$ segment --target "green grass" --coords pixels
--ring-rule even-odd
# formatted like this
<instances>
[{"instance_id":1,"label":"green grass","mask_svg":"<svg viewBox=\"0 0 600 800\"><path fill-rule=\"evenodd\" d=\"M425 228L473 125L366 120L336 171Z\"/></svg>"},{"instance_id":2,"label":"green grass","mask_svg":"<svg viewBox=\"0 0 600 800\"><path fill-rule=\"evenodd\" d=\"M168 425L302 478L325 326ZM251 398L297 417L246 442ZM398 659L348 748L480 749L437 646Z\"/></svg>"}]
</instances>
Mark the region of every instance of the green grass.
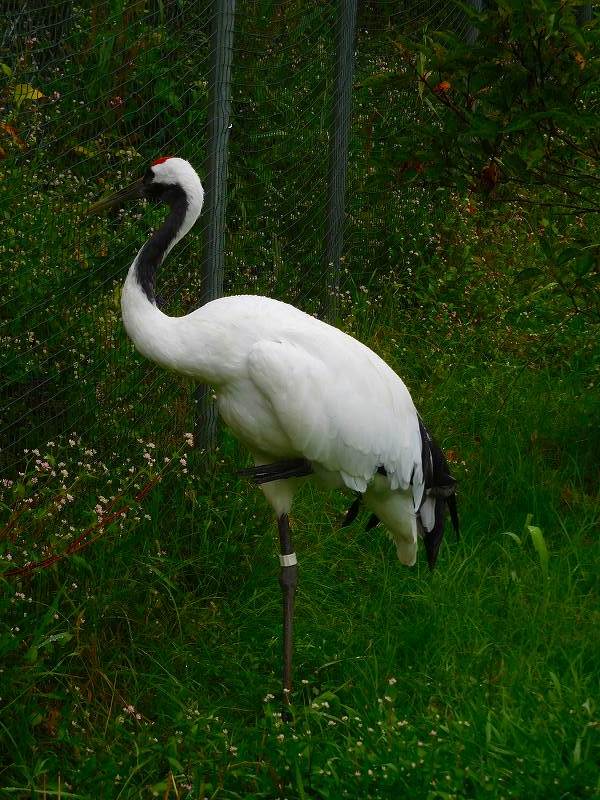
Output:
<instances>
[{"instance_id":1,"label":"green grass","mask_svg":"<svg viewBox=\"0 0 600 800\"><path fill-rule=\"evenodd\" d=\"M149 127L125 154L110 104L98 118L98 98L111 96L114 72L94 65L115 38L109 14L84 59L42 87L49 98L55 89L72 104L39 104L26 117L60 136L50 149L36 148L34 169L5 158L0 171L6 202L3 253L7 361L1 422L11 431L1 466L13 470L14 486L0 485L0 710L0 799L78 798L93 800L281 798L310 799L589 798L600 796L598 595L600 497L598 493L599 414L597 326L549 281L542 291L519 279L524 267L546 265L534 232L543 225L540 213L491 198L400 185L391 133L418 124L419 106L391 90L385 115L373 115L372 90L356 81L340 325L379 351L406 381L424 418L449 454L460 486L461 541L448 534L433 574L421 556L414 570L401 566L383 530L364 531L365 518L339 529L349 498L305 488L294 508L292 532L301 567L296 609L294 721L284 726L279 716L281 617L275 523L259 491L234 476L248 457L225 433L214 470L207 474L201 453L188 453L181 435L194 424L189 389L134 354L119 321L119 287L125 267L148 229L150 214L81 221L79 211L107 188L134 177L165 143L200 166L206 155L199 134L204 124L202 71L190 61L194 81L181 118L171 119L170 83L161 84L160 48L141 48L142 63L130 66L129 85L144 77ZM246 53L237 68L241 125L232 136L227 252L229 291L261 291L316 309L324 287L321 257L326 175L323 107L328 96L326 58L314 45L326 4L307 19L316 35L293 38L307 64L299 71L286 47ZM124 503L160 469L164 477L145 500L78 554L25 578L6 577L6 570L65 545L87 527L97 533L97 504L107 508L122 489ZM158 279L170 314L189 310L199 295L200 235L192 235L171 257ZM396 64L370 23L359 36L359 78ZM168 76L178 93L188 74L176 57ZM127 46L136 30L115 7ZM271 4L257 17L271 38ZM302 88L307 91L301 113L290 115ZM129 91L132 116L144 98ZM7 119L25 136L27 119ZM35 467L34 446L50 467ZM159 42L149 26L142 40ZM163 111L154 131L155 102ZM75 161L75 145L90 149ZM73 104L70 91L90 104Z\"/></svg>"},{"instance_id":2,"label":"green grass","mask_svg":"<svg viewBox=\"0 0 600 800\"><path fill-rule=\"evenodd\" d=\"M411 284L403 270L377 275L361 290L358 277L344 301L342 325L378 351L405 379L424 418L449 454L460 485L461 541L447 535L435 573L429 573L422 556L413 571L399 564L383 530L364 532L364 518L345 530L338 528L349 498L305 488L294 509L293 532L301 567L296 616L294 723L284 726L279 716L281 617L275 523L259 491L234 477L248 457L226 434L213 471L207 475L201 453L190 453L182 467L182 432L193 424L188 389L134 355L121 330L111 282L95 315L79 302L69 333L81 364L92 364L89 380L73 379L74 414L101 419L88 441L28 434L55 472L64 461L69 478L53 477L30 454L18 456L29 477L1 490L2 523L30 496L40 499L0 541L2 570L42 556L45 544L61 551L74 535L96 523L95 505L123 491L125 503L160 468L164 477L148 497L86 550L30 577L2 580L0 628L0 798L291 798L590 798L598 795L598 576L599 554L597 339L582 317L569 315L560 296L529 296L513 274L537 255L523 231L501 207L488 209L497 226L465 218L460 201L448 204L445 224L419 196L407 207L406 246L420 272ZM124 250L133 249L137 222L125 228ZM107 236L117 223L105 221L86 236ZM59 350L57 370L69 367L72 349ZM69 491L74 499L58 510L54 506Z\"/></svg>"},{"instance_id":3,"label":"green grass","mask_svg":"<svg viewBox=\"0 0 600 800\"><path fill-rule=\"evenodd\" d=\"M170 472L144 504L150 519L128 522L122 534L107 536L81 555L21 583L5 583L4 633L1 797L169 798L508 797L531 798L594 797L598 792L598 497L589 459L592 432L587 423L598 409L576 373L527 372L506 399L507 370L496 364L485 372L485 390L466 367L457 370L443 383L443 410L435 410L435 391L420 404L448 448L453 449L460 482L461 542L448 535L433 575L422 557L413 571L400 565L383 531L364 532L361 522L339 530L345 498L305 489L292 518L301 571L296 616L294 723L284 726L279 718L280 606L275 526L259 492L231 477L243 457L227 436L214 475L203 480ZM522 530L529 512L542 531L549 554L547 577L531 536Z\"/></svg>"}]
</instances>

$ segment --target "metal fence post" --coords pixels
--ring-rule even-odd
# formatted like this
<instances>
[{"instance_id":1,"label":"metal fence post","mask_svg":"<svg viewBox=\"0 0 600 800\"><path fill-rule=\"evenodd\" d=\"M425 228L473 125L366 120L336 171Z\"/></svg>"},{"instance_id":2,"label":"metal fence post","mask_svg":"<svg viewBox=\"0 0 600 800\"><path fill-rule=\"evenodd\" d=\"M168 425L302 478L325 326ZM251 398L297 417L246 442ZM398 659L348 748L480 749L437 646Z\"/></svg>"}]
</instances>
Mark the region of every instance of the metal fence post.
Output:
<instances>
[{"instance_id":1,"label":"metal fence post","mask_svg":"<svg viewBox=\"0 0 600 800\"><path fill-rule=\"evenodd\" d=\"M221 296L223 292L224 268L224 240L227 182L227 163L230 122L231 73L233 50L235 11L235 0L214 0L211 6L211 56L209 78L209 106L207 128L207 154L204 173L205 207L205 229L202 280L202 304ZM217 413L209 387L202 385L195 392L196 409L195 422L196 447L208 450L215 449L217 436Z\"/></svg>"},{"instance_id":2,"label":"metal fence post","mask_svg":"<svg viewBox=\"0 0 600 800\"><path fill-rule=\"evenodd\" d=\"M354 64L354 48L357 12L357 0L338 0L336 16L336 71L332 113L332 125L330 143L327 219L326 244L326 263L328 271L328 284L327 315L330 321L334 321L338 312L338 300L340 285L347 167Z\"/></svg>"},{"instance_id":3,"label":"metal fence post","mask_svg":"<svg viewBox=\"0 0 600 800\"><path fill-rule=\"evenodd\" d=\"M473 25L469 25L467 29L466 36L466 42L470 45L474 45L479 35L479 31L477 27ZM476 11L480 13L484 10L484 0L468 0L470 6Z\"/></svg>"}]
</instances>

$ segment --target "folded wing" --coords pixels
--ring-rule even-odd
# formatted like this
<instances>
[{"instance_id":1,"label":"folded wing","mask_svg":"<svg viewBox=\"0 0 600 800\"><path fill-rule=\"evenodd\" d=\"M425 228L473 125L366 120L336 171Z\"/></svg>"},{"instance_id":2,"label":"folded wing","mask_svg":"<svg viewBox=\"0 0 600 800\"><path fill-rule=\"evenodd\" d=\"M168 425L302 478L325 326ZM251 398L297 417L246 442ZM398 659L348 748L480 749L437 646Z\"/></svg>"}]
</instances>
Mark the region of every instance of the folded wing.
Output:
<instances>
[{"instance_id":1,"label":"folded wing","mask_svg":"<svg viewBox=\"0 0 600 800\"><path fill-rule=\"evenodd\" d=\"M321 342L321 353L308 344L287 340L262 340L253 346L248 357L248 373L251 380L271 406L278 421L300 455L328 470L339 472L345 484L355 491L363 492L379 468L383 467L393 489L412 489L416 510L420 505L424 490L419 423L415 408L406 386L387 364L366 347L350 337L344 336Z\"/></svg>"}]
</instances>

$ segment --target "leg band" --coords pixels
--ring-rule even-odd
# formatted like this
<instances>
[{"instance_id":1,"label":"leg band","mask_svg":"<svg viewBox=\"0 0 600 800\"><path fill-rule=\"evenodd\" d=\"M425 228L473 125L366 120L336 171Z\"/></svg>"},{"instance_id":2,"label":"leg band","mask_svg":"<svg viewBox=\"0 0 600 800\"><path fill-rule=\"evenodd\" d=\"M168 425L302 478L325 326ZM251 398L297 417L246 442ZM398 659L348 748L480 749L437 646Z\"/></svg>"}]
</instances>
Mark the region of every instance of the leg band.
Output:
<instances>
[{"instance_id":1,"label":"leg band","mask_svg":"<svg viewBox=\"0 0 600 800\"><path fill-rule=\"evenodd\" d=\"M284 555L279 555L280 565L283 567L287 567L296 565L298 563L297 558L295 552Z\"/></svg>"}]
</instances>

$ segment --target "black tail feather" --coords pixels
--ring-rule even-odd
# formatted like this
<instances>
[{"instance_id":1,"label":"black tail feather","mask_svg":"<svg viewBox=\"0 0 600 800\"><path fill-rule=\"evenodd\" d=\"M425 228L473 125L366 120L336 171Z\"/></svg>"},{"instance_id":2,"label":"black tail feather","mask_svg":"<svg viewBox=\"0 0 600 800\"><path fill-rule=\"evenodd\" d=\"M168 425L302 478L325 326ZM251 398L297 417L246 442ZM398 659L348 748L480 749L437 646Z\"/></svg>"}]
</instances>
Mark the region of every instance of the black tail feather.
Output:
<instances>
[{"instance_id":1,"label":"black tail feather","mask_svg":"<svg viewBox=\"0 0 600 800\"><path fill-rule=\"evenodd\" d=\"M438 497L435 502L435 521L433 529L425 532L424 538L424 542L429 568L433 570L437 560L444 532L446 501Z\"/></svg>"},{"instance_id":2,"label":"black tail feather","mask_svg":"<svg viewBox=\"0 0 600 800\"><path fill-rule=\"evenodd\" d=\"M449 510L453 528L458 542L460 539L459 518L458 515L456 495L452 494L446 499L447 505Z\"/></svg>"},{"instance_id":3,"label":"black tail feather","mask_svg":"<svg viewBox=\"0 0 600 800\"><path fill-rule=\"evenodd\" d=\"M422 462L425 488L422 503L429 497L435 497L434 525L431 531L426 531L424 535L424 542L429 566L432 570L436 563L444 532L446 509L449 510L453 527L458 539L459 536L459 522L456 497L456 480L451 476L448 464L443 452L439 446L431 436L419 417L422 446Z\"/></svg>"}]
</instances>

